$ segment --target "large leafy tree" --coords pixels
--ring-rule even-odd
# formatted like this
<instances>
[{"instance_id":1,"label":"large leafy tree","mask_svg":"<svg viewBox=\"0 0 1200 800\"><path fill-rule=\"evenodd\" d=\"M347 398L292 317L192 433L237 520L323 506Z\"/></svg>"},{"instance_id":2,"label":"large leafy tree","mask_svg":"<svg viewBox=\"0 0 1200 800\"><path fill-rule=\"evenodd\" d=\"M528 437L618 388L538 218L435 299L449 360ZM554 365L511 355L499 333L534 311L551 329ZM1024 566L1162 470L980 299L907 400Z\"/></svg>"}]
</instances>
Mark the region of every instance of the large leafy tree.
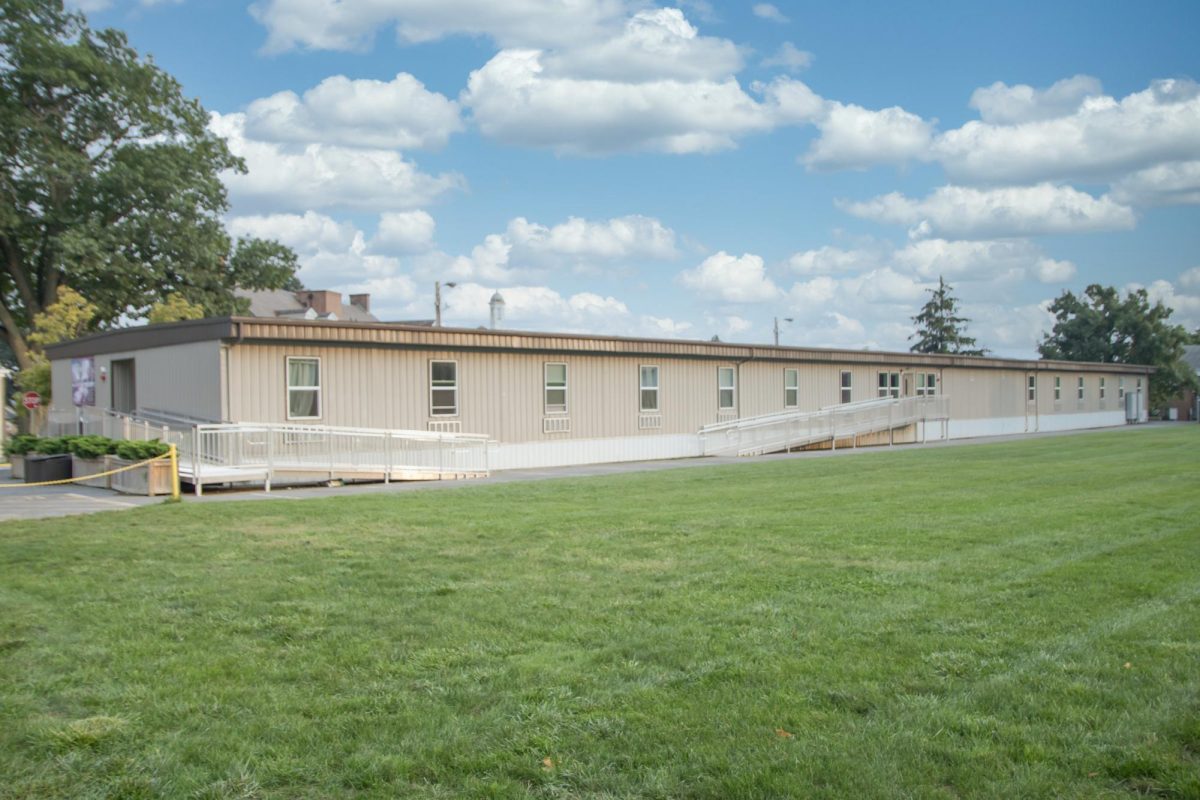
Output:
<instances>
[{"instance_id":1,"label":"large leafy tree","mask_svg":"<svg viewBox=\"0 0 1200 800\"><path fill-rule=\"evenodd\" d=\"M908 338L918 340L909 350L915 353L925 353L975 355L984 355L988 351L977 347L976 340L966 335L965 327L970 320L958 315L958 300L951 294L952 288L940 275L938 287L930 291L931 296L918 315L912 318L917 327L916 332Z\"/></svg>"},{"instance_id":2,"label":"large leafy tree","mask_svg":"<svg viewBox=\"0 0 1200 800\"><path fill-rule=\"evenodd\" d=\"M1151 304L1145 289L1128 292L1123 299L1117 289L1094 284L1087 287L1081 297L1065 290L1049 307L1056 320L1051 332L1045 335L1038 349L1044 359L1152 365L1158 368L1151 382L1150 404L1157 407L1187 387L1197 388L1196 375L1181 361L1189 334L1183 326L1170 324L1169 319L1173 312L1160 301Z\"/></svg>"},{"instance_id":3,"label":"large leafy tree","mask_svg":"<svg viewBox=\"0 0 1200 800\"><path fill-rule=\"evenodd\" d=\"M83 15L65 10L61 0L0 0L0 262L0 330L20 368L32 364L27 335L34 317L55 303L61 286L70 285L97 307L93 328L110 326L123 316L141 316L157 301L173 293L215 315L240 310L233 288L276 288L294 280L295 254L276 243L250 239L232 243L220 219L229 205L219 174L226 170L244 171L245 166L207 126L207 114L197 101L186 98L173 78L133 50L119 30L90 30Z\"/></svg>"}]
</instances>

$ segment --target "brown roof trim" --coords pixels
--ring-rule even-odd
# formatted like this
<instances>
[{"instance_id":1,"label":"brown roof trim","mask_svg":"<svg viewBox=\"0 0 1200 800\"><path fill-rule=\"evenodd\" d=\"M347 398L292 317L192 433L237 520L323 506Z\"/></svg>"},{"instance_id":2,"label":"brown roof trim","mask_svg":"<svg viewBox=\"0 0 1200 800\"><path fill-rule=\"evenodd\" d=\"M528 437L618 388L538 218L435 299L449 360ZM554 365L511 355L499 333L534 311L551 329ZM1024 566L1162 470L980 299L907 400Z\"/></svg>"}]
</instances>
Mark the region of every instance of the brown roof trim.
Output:
<instances>
[{"instance_id":1,"label":"brown roof trim","mask_svg":"<svg viewBox=\"0 0 1200 800\"><path fill-rule=\"evenodd\" d=\"M232 318L225 317L148 325L112 330L46 347L46 353L51 360L80 357L231 338L234 328Z\"/></svg>"},{"instance_id":2,"label":"brown roof trim","mask_svg":"<svg viewBox=\"0 0 1200 800\"><path fill-rule=\"evenodd\" d=\"M677 339L653 339L523 331L434 327L404 324L298 320L279 318L232 317L131 328L103 333L46 348L51 359L57 359L217 339L259 343L436 350L457 349L480 351L683 358L731 361L763 360L794 363L801 362L845 365L859 363L937 368L948 367L1042 371L1110 372L1153 373L1153 366L1017 359L862 350L786 347Z\"/></svg>"}]
</instances>

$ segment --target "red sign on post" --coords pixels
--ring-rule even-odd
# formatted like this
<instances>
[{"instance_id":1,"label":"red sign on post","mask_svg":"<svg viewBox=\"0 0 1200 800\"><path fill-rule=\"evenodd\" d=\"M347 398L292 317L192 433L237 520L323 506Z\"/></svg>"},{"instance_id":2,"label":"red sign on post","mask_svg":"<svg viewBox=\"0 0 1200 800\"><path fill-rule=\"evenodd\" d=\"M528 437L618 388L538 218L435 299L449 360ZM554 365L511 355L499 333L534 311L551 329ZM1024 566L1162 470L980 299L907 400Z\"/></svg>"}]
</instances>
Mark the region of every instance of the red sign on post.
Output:
<instances>
[{"instance_id":1,"label":"red sign on post","mask_svg":"<svg viewBox=\"0 0 1200 800\"><path fill-rule=\"evenodd\" d=\"M40 407L41 403L41 398L39 394L31 391L24 394L23 399L23 404L26 409L30 410L34 410Z\"/></svg>"}]
</instances>

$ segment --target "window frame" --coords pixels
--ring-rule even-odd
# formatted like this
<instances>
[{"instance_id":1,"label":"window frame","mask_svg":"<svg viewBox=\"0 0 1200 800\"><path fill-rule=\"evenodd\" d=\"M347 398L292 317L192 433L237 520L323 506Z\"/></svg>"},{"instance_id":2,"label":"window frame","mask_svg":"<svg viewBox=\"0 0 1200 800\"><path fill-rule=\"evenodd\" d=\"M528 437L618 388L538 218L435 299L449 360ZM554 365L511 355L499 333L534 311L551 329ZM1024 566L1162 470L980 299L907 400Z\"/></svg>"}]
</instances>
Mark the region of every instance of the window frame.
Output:
<instances>
[{"instance_id":1,"label":"window frame","mask_svg":"<svg viewBox=\"0 0 1200 800\"><path fill-rule=\"evenodd\" d=\"M899 399L901 395L900 378L901 372L882 371L878 371L877 386L877 395L878 399L890 398L895 399Z\"/></svg>"},{"instance_id":2,"label":"window frame","mask_svg":"<svg viewBox=\"0 0 1200 800\"><path fill-rule=\"evenodd\" d=\"M1079 376L1077 379L1077 401L1085 401L1085 380L1083 376Z\"/></svg>"},{"instance_id":3,"label":"window frame","mask_svg":"<svg viewBox=\"0 0 1200 800\"><path fill-rule=\"evenodd\" d=\"M564 415L568 413L568 400L569 370L567 362L543 362L543 410L546 415ZM551 367L558 367L562 366L562 385L551 384L549 372ZM550 403L550 391L562 391L562 403Z\"/></svg>"},{"instance_id":4,"label":"window frame","mask_svg":"<svg viewBox=\"0 0 1200 800\"><path fill-rule=\"evenodd\" d=\"M321 358L314 356L286 356L285 361L285 368L286 406L287 420L317 420L322 419L323 407L323 390L322 383L323 367ZM317 381L315 386L292 386L290 365L294 361L304 361L315 362L317 366ZM305 392L316 391L316 406L317 414L313 416L297 416L292 414L291 399L293 392Z\"/></svg>"},{"instance_id":5,"label":"window frame","mask_svg":"<svg viewBox=\"0 0 1200 800\"><path fill-rule=\"evenodd\" d=\"M799 408L799 368L784 368L784 408ZM794 378L794 385L789 385L789 377ZM789 402L789 394L791 394L791 402Z\"/></svg>"},{"instance_id":6,"label":"window frame","mask_svg":"<svg viewBox=\"0 0 1200 800\"><path fill-rule=\"evenodd\" d=\"M1106 399L1106 378L1102 376L1099 378L1098 391L1098 398L1102 401Z\"/></svg>"},{"instance_id":7,"label":"window frame","mask_svg":"<svg viewBox=\"0 0 1200 800\"><path fill-rule=\"evenodd\" d=\"M1054 399L1057 403L1061 401L1062 389L1062 376L1055 376Z\"/></svg>"},{"instance_id":8,"label":"window frame","mask_svg":"<svg viewBox=\"0 0 1200 800\"><path fill-rule=\"evenodd\" d=\"M1026 395L1026 403L1033 403L1037 401L1037 376L1032 374L1027 376Z\"/></svg>"},{"instance_id":9,"label":"window frame","mask_svg":"<svg viewBox=\"0 0 1200 800\"><path fill-rule=\"evenodd\" d=\"M643 365L639 364L639 383L638 406L640 413L659 413L661 409L661 400L660 396L661 384L661 373L659 365ZM654 386L646 385L644 381L644 370L653 370L654 380ZM654 407L646 407L644 400L647 391L652 391L654 395Z\"/></svg>"},{"instance_id":10,"label":"window frame","mask_svg":"<svg viewBox=\"0 0 1200 800\"><path fill-rule=\"evenodd\" d=\"M737 382L736 369L733 367L717 367L718 377L717 385L718 391L718 411L736 411L737 407ZM730 377L730 384L726 386L722 384L722 375L727 372ZM729 392L730 402L728 405L723 404L724 392Z\"/></svg>"},{"instance_id":11,"label":"window frame","mask_svg":"<svg viewBox=\"0 0 1200 800\"><path fill-rule=\"evenodd\" d=\"M1120 378L1119 376L1118 391L1118 401L1124 401L1125 396L1126 392L1125 387L1125 379L1122 375Z\"/></svg>"},{"instance_id":12,"label":"window frame","mask_svg":"<svg viewBox=\"0 0 1200 800\"><path fill-rule=\"evenodd\" d=\"M935 396L938 392L937 372L917 372L916 388L915 391L916 396Z\"/></svg>"},{"instance_id":13,"label":"window frame","mask_svg":"<svg viewBox=\"0 0 1200 800\"><path fill-rule=\"evenodd\" d=\"M840 377L840 402L843 404L851 403L853 395L853 370L842 370Z\"/></svg>"},{"instance_id":14,"label":"window frame","mask_svg":"<svg viewBox=\"0 0 1200 800\"><path fill-rule=\"evenodd\" d=\"M459 364L458 360L442 359L430 359L428 370L429 402L429 416L441 418L450 417L458 417L460 413L460 377ZM433 374L434 364L452 364L454 368L454 380L451 386L435 384ZM451 412L444 411L445 406L434 406L434 392L452 390L454 398L454 403Z\"/></svg>"}]
</instances>

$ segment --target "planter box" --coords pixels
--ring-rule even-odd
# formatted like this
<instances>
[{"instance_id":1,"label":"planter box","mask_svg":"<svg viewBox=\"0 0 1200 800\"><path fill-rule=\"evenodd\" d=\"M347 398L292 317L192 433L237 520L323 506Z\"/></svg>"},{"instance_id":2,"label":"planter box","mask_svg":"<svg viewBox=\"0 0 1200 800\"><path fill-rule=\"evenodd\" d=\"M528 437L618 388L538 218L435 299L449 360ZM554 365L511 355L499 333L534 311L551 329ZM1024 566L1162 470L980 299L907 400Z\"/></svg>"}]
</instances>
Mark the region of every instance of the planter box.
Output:
<instances>
[{"instance_id":1,"label":"planter box","mask_svg":"<svg viewBox=\"0 0 1200 800\"><path fill-rule=\"evenodd\" d=\"M172 484L171 466L169 460L153 461L139 468L111 475L111 488L122 493L154 496L171 494ZM111 456L109 469L114 469L138 463Z\"/></svg>"},{"instance_id":2,"label":"planter box","mask_svg":"<svg viewBox=\"0 0 1200 800\"><path fill-rule=\"evenodd\" d=\"M25 459L24 479L25 483L40 483L50 481L71 479L72 475L72 463L70 454L57 454L55 455L27 455Z\"/></svg>"},{"instance_id":3,"label":"planter box","mask_svg":"<svg viewBox=\"0 0 1200 800\"><path fill-rule=\"evenodd\" d=\"M88 459L82 458L77 455L72 455L72 462L73 476L78 478L105 472L112 468L110 464L111 456L104 456L98 459ZM99 488L111 489L112 476L106 475L98 478L90 478L76 482L81 485Z\"/></svg>"},{"instance_id":4,"label":"planter box","mask_svg":"<svg viewBox=\"0 0 1200 800\"><path fill-rule=\"evenodd\" d=\"M10 465L10 478L16 480L24 480L24 462L25 456L14 454L8 457Z\"/></svg>"}]
</instances>

